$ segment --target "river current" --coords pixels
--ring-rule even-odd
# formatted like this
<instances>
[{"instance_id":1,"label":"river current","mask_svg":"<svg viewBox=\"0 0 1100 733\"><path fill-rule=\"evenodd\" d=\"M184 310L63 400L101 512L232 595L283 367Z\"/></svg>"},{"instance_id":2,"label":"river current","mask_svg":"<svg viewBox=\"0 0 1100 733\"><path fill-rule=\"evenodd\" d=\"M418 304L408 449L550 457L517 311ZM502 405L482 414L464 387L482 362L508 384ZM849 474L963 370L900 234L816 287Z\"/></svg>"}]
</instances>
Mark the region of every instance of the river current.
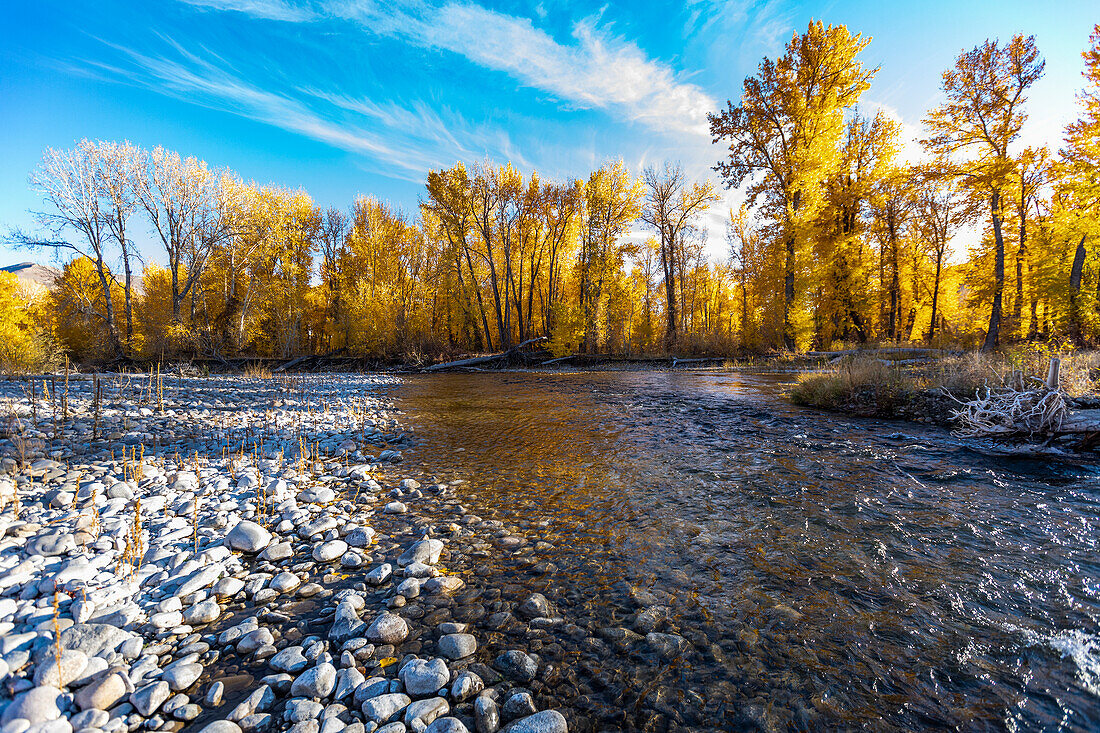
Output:
<instances>
[{"instance_id":1,"label":"river current","mask_svg":"<svg viewBox=\"0 0 1100 733\"><path fill-rule=\"evenodd\" d=\"M470 511L517 529L540 545L540 567L522 569L498 554L482 558L480 572L502 576L518 602L531 592L543 592L566 621L597 632L599 643L551 629L542 655L574 671L581 684L561 702L592 722L593 729L1100 730L1100 469L1095 466L988 457L967 447L939 428L826 414L793 407L780 396L791 376L725 372L607 372L570 374L498 373L410 376L391 394L415 440L404 468L446 481L461 480L456 495ZM620 635L641 608L669 608L662 630L687 639L684 653L662 654Z\"/></svg>"}]
</instances>

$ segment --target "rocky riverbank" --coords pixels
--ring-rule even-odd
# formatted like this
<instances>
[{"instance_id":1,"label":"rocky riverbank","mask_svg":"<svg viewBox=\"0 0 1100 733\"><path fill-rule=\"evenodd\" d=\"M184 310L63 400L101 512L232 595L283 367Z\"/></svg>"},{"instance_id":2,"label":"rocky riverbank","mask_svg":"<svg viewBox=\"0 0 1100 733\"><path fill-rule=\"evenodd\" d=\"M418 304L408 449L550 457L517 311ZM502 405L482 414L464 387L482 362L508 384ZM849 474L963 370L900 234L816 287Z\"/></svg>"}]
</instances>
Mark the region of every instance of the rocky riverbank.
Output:
<instances>
[{"instance_id":1,"label":"rocky riverbank","mask_svg":"<svg viewBox=\"0 0 1100 733\"><path fill-rule=\"evenodd\" d=\"M384 377L317 376L276 379L173 379L159 385L150 377L111 377L104 380L1 385L0 496L0 733L117 733L140 730L201 730L207 733L289 730L299 733L567 731L568 719L557 708L552 685L570 674L536 653L549 629L570 629L543 596L534 593L515 609L501 602L501 590L476 573L478 555L512 553L537 566L538 548L500 524L471 514L454 496L454 485L421 482L400 473L401 451L408 443L384 394L394 381Z\"/></svg>"}]
</instances>

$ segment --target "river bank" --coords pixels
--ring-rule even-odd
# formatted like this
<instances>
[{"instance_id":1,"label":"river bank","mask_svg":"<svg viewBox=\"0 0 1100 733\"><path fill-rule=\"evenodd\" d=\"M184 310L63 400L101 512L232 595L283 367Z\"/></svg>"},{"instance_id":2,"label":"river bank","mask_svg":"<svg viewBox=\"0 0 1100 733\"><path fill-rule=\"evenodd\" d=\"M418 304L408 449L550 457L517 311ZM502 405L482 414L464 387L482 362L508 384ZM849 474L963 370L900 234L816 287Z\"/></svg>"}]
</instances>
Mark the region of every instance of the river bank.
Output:
<instances>
[{"instance_id":1,"label":"river bank","mask_svg":"<svg viewBox=\"0 0 1100 733\"><path fill-rule=\"evenodd\" d=\"M137 730L202 730L212 733L275 729L307 733L433 731L493 733L502 726L515 733L568 730L545 681L568 672L546 666L525 642L487 656L483 629L523 628L519 639L562 624L543 597L534 594L518 609L503 606L490 578L473 580L476 556L498 552L533 559L539 550L504 527L466 512L446 483L423 485L398 469L408 442L386 396L392 377L295 377L276 380L178 378L153 390L151 378L120 377L67 384L65 395L28 395L7 383L0 498L4 501L0 555L0 664L3 733L114 733Z\"/></svg>"}]
</instances>

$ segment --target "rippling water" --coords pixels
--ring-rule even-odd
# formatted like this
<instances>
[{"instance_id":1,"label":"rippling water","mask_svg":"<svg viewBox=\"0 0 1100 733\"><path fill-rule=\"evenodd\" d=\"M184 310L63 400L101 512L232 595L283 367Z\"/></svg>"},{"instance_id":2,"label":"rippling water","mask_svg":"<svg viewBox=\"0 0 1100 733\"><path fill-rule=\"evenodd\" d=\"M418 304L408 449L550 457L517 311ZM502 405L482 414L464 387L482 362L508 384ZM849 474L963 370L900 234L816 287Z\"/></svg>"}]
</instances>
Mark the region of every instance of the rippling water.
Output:
<instances>
[{"instance_id":1,"label":"rippling water","mask_svg":"<svg viewBox=\"0 0 1100 733\"><path fill-rule=\"evenodd\" d=\"M778 396L786 376L696 372L441 375L410 378L394 395L417 439L408 461L441 479L466 479L459 496L471 509L554 544L539 557L555 564L547 575L499 567L519 592L545 592L568 619L592 628L627 626L637 608L659 602L673 609L672 629L692 642L691 653L670 664L629 649L601 657L565 638L562 663L575 666L590 693L563 701L591 717L596 728L789 728L1100 730L1100 471L1095 467L988 458L959 445L943 430L817 413L792 407Z\"/></svg>"}]
</instances>

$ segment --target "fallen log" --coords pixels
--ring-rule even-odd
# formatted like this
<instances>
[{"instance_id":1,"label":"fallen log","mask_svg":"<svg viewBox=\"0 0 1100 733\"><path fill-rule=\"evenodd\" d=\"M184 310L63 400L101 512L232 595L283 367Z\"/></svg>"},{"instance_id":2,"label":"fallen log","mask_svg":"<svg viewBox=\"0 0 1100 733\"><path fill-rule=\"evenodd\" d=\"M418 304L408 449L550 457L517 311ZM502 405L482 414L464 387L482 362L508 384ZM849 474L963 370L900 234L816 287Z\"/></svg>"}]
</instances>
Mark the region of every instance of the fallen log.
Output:
<instances>
[{"instance_id":1,"label":"fallen log","mask_svg":"<svg viewBox=\"0 0 1100 733\"><path fill-rule=\"evenodd\" d=\"M674 357L672 360L672 367L675 367L681 364L717 362L724 362L728 357L717 357L695 358L684 359Z\"/></svg>"},{"instance_id":2,"label":"fallen log","mask_svg":"<svg viewBox=\"0 0 1100 733\"><path fill-rule=\"evenodd\" d=\"M1093 409L1091 410L1081 410L1069 413L1055 432L1057 434L1079 434L1096 432L1100 432L1100 409Z\"/></svg>"},{"instance_id":3,"label":"fallen log","mask_svg":"<svg viewBox=\"0 0 1100 733\"><path fill-rule=\"evenodd\" d=\"M432 365L423 369L422 372L434 372L448 369L473 367L510 357L517 353L523 348L532 344L538 343L548 340L544 335L520 343L503 352L495 354L464 359Z\"/></svg>"},{"instance_id":4,"label":"fallen log","mask_svg":"<svg viewBox=\"0 0 1100 733\"><path fill-rule=\"evenodd\" d=\"M276 367L271 370L273 372L282 372L291 367L301 363L309 359L314 358L310 355L306 355L295 358Z\"/></svg>"},{"instance_id":5,"label":"fallen log","mask_svg":"<svg viewBox=\"0 0 1100 733\"><path fill-rule=\"evenodd\" d=\"M540 366L544 366L571 360L578 357L580 354L571 354L571 355L559 357L548 360L541 363Z\"/></svg>"}]
</instances>

